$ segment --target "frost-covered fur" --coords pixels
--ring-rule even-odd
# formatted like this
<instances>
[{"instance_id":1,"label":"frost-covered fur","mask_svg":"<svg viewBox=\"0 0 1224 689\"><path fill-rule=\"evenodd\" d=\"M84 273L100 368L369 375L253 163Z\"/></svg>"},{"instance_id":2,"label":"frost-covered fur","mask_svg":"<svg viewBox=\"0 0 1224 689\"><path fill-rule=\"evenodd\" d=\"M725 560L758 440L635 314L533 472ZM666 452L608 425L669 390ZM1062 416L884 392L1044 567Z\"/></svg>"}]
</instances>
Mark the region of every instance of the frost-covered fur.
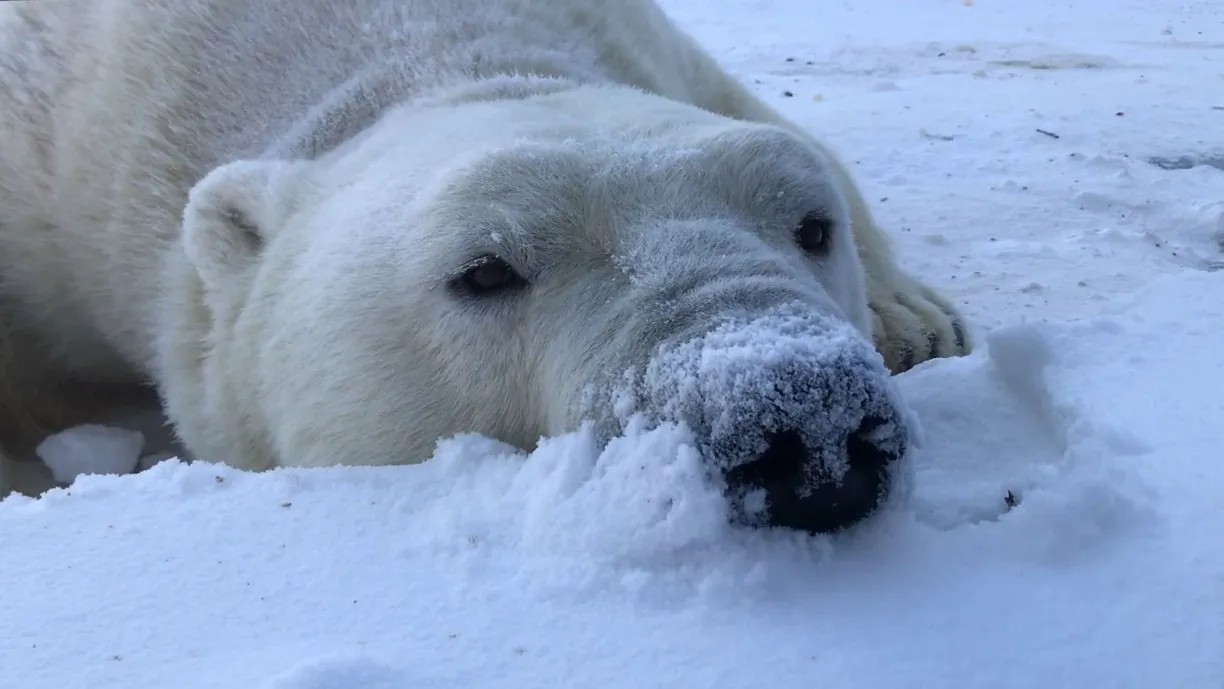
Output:
<instances>
[{"instance_id":1,"label":"frost-covered fur","mask_svg":"<svg viewBox=\"0 0 1224 689\"><path fill-rule=\"evenodd\" d=\"M710 329L726 315L751 316L788 301L848 324L873 341L892 371L970 349L958 315L947 301L900 270L853 180L823 146L750 94L647 0L41 0L16 4L16 17L0 26L0 356L0 394L7 444L88 412L74 393L102 386L118 395L155 385L183 442L194 456L257 470L279 465L382 464L424 460L439 436L472 430L527 447L594 414L591 390L612 373L646 366L660 344ZM483 254L503 257L529 284L488 298L455 293L453 278ZM828 223L828 253L808 256L794 242L795 227L812 212Z\"/></svg>"}]
</instances>

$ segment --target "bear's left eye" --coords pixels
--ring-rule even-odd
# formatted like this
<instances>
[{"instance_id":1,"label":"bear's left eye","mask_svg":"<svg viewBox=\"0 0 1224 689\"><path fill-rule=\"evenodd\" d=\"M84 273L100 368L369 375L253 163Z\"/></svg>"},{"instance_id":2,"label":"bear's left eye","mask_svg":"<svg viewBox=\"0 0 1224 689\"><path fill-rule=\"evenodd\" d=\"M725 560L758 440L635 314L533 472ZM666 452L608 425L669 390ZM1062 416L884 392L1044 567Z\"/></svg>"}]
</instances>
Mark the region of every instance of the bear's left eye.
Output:
<instances>
[{"instance_id":1,"label":"bear's left eye","mask_svg":"<svg viewBox=\"0 0 1224 689\"><path fill-rule=\"evenodd\" d=\"M794 231L795 241L802 250L814 257L822 257L828 254L834 228L834 221L822 212L814 211L804 216Z\"/></svg>"},{"instance_id":2,"label":"bear's left eye","mask_svg":"<svg viewBox=\"0 0 1224 689\"><path fill-rule=\"evenodd\" d=\"M450 280L449 287L455 292L465 296L482 297L519 289L526 286L527 282L504 260L497 256L489 255L478 258L471 262L457 275Z\"/></svg>"}]
</instances>

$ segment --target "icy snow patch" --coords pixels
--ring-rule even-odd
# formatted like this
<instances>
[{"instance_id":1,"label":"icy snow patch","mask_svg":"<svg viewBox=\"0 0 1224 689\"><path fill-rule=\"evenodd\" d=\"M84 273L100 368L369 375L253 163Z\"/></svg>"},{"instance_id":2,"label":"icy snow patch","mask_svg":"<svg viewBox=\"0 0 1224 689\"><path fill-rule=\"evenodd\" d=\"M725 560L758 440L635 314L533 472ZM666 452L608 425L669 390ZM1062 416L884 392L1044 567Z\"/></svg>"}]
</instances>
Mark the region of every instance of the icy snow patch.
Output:
<instances>
[{"instance_id":1,"label":"icy snow patch","mask_svg":"<svg viewBox=\"0 0 1224 689\"><path fill-rule=\"evenodd\" d=\"M138 467L145 442L144 436L140 431L112 426L88 424L67 429L46 438L36 447L36 454L49 468L55 481L67 484L83 474L129 474Z\"/></svg>"}]
</instances>

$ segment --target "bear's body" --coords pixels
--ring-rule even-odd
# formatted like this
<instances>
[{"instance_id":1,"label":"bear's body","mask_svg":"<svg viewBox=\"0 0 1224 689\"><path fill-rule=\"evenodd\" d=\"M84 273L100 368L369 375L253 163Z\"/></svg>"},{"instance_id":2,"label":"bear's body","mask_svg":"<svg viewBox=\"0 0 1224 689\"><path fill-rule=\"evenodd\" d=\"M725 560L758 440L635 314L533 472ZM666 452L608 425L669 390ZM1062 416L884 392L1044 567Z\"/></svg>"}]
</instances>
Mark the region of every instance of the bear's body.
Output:
<instances>
[{"instance_id":1,"label":"bear's body","mask_svg":"<svg viewBox=\"0 0 1224 689\"><path fill-rule=\"evenodd\" d=\"M821 146L750 94L647 0L42 0L20 4L0 29L0 136L0 385L0 409L14 410L0 427L6 449L97 412L86 391L119 397L155 387L187 450L195 457L258 470L279 465L412 462L426 459L437 436L472 430L528 447L542 434L566 431L588 416L595 366L643 367L676 328L631 313L674 302L648 300L642 284L673 282L672 299L701 272L776 277L778 289L873 340L892 371L970 349L957 313L946 301L899 270L850 175ZM769 223L792 232L803 220L808 253L759 237ZM754 316L782 298L754 298L743 290L725 298L739 316ZM702 320L697 335L723 320L722 307L694 305L683 317Z\"/></svg>"}]
</instances>

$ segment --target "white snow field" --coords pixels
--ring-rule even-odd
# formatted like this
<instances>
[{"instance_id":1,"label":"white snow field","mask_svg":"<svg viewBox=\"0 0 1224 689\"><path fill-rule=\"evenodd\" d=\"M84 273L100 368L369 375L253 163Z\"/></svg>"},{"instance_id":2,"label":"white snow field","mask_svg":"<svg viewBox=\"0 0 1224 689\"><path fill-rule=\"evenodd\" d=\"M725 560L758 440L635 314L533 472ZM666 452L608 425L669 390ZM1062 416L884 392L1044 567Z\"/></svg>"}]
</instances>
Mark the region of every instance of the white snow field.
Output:
<instances>
[{"instance_id":1,"label":"white snow field","mask_svg":"<svg viewBox=\"0 0 1224 689\"><path fill-rule=\"evenodd\" d=\"M963 302L984 345L972 358L931 362L898 378L923 434L912 500L851 534L825 538L731 528L718 495L702 484L686 432L671 427L630 435L599 453L584 432L549 440L528 457L474 436L443 441L433 459L419 466L241 473L224 467L169 461L134 476L87 476L38 500L11 497L0 506L0 689L498 689L540 688L1151 689L1224 689L1224 270L1224 75L1224 4L1189 0L668 0L665 7L765 97L832 143L852 165L908 266Z\"/></svg>"}]
</instances>

